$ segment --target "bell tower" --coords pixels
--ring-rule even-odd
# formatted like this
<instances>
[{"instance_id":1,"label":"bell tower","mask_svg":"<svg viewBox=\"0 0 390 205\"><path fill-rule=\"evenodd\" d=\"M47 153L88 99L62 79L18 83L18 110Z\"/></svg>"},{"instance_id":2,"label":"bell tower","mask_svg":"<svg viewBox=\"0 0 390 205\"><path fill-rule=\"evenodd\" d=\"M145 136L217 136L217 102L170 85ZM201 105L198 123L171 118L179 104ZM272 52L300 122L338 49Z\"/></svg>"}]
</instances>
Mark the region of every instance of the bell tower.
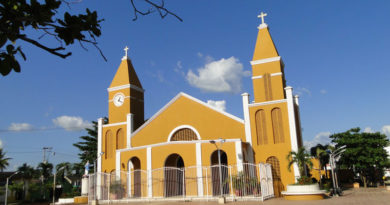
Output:
<instances>
[{"instance_id":1,"label":"bell tower","mask_svg":"<svg viewBox=\"0 0 390 205\"><path fill-rule=\"evenodd\" d=\"M285 99L285 94L284 90L285 86L284 65L280 57L269 32L268 25L264 23L264 17L268 14L261 13L258 17L262 19L262 23L258 26L258 30L259 29L254 52L253 58L251 62L252 68L252 77L254 93L254 100L256 103L261 102L277 100Z\"/></svg>"},{"instance_id":2,"label":"bell tower","mask_svg":"<svg viewBox=\"0 0 390 205\"><path fill-rule=\"evenodd\" d=\"M127 54L128 50L127 45L125 49L125 55L122 59L121 64L120 64L108 90L109 116L109 124L116 123L126 122L128 113L133 115L133 120L134 130L136 129L144 123L144 91L133 66Z\"/></svg>"}]
</instances>

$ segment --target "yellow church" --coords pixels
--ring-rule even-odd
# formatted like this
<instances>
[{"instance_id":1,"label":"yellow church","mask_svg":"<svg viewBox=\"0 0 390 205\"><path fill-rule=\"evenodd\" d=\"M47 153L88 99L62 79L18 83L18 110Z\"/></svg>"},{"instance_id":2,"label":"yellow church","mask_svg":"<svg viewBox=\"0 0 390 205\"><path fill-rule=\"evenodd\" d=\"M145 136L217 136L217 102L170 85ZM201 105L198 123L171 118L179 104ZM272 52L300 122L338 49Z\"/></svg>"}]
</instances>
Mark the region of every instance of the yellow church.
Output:
<instances>
[{"instance_id":1,"label":"yellow church","mask_svg":"<svg viewBox=\"0 0 390 205\"><path fill-rule=\"evenodd\" d=\"M98 147L97 172L102 175L96 179L98 196L102 199L156 198L179 197L215 197L221 195L235 197L279 196L287 184L294 183L299 174L297 166L288 171L286 157L290 151L297 151L302 144L299 111L298 96L293 96L291 87L285 85L284 64L271 37L268 26L264 21L265 14L261 13L262 22L259 26L253 57L250 62L252 69L253 97L247 93L242 94L243 119L218 109L186 93L179 93L146 121L144 117L144 88L126 52L108 89L108 124L103 124L103 119L98 119ZM120 188L113 186L116 182Z\"/></svg>"}]
</instances>

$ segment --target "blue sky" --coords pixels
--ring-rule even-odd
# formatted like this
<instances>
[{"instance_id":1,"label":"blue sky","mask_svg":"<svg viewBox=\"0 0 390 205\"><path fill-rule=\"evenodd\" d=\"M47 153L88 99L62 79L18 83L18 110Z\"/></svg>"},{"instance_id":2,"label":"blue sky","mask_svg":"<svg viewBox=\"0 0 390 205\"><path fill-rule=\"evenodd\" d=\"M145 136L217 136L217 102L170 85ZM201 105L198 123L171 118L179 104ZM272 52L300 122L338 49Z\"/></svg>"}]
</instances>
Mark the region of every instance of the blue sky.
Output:
<instances>
[{"instance_id":1,"label":"blue sky","mask_svg":"<svg viewBox=\"0 0 390 205\"><path fill-rule=\"evenodd\" d=\"M253 93L252 83L248 72L252 70L250 65L260 20L256 17L261 11L269 13L265 20L285 65L287 84L294 87L294 92L300 95L301 115L304 140L310 143L327 142L327 136L331 133L343 131L358 126L367 131L380 131L390 134L389 86L390 64L388 59L390 55L390 1L290 1L278 0L268 1L248 0L244 1L166 0L166 6L180 16L185 22L180 22L171 16L161 20L157 14L141 17L136 21L132 21L133 15L129 1L86 0L72 5L71 12L75 13L88 7L96 11L105 20L102 24L102 35L98 42L109 62L103 60L96 49L90 46L86 52L77 44L69 48L74 54L64 61L37 48L19 42L27 56L27 61L21 61L22 72L0 77L0 144L12 159L8 170L12 170L25 162L34 166L42 160L42 147L52 147L57 154L49 157L49 161L55 163L66 161L76 162L78 150L72 146L86 132L81 129L92 121L108 114L107 89L124 54L123 47L130 46L129 54L145 90L145 118L149 118L179 92L184 92L202 100L225 101L226 111L242 118L241 92ZM192 73L200 83L203 79L199 74L199 69L206 71L214 66L222 66L216 76L221 75L231 87L218 92L209 88L201 88L188 77Z\"/></svg>"}]
</instances>

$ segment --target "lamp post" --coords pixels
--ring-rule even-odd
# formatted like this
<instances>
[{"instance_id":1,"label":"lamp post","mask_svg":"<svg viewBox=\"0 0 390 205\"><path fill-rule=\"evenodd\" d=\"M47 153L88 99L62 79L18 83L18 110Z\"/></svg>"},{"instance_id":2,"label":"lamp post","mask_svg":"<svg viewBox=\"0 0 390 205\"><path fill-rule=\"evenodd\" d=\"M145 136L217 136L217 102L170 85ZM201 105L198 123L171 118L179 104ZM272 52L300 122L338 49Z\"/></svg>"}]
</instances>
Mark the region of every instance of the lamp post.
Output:
<instances>
[{"instance_id":1,"label":"lamp post","mask_svg":"<svg viewBox=\"0 0 390 205\"><path fill-rule=\"evenodd\" d=\"M334 195L338 196L339 195L338 191L339 187L338 188L337 174L334 170L336 167L336 161L338 161L342 153L345 152L346 148L346 146L344 145L340 147L333 151L327 150L329 154L329 160L331 167L332 174L333 190Z\"/></svg>"},{"instance_id":2,"label":"lamp post","mask_svg":"<svg viewBox=\"0 0 390 205\"><path fill-rule=\"evenodd\" d=\"M66 168L66 166L64 166L60 168L57 170L55 170L53 184L53 198L52 199L53 205L55 204L55 194L56 180L56 176L57 172L62 170Z\"/></svg>"},{"instance_id":3,"label":"lamp post","mask_svg":"<svg viewBox=\"0 0 390 205\"><path fill-rule=\"evenodd\" d=\"M97 161L104 153L105 152L100 152L97 157L94 161L94 186L95 190L94 193L95 197L94 195L95 201L97 198L97 191L98 193L97 188L97 176L98 178L96 171L96 165Z\"/></svg>"},{"instance_id":4,"label":"lamp post","mask_svg":"<svg viewBox=\"0 0 390 205\"><path fill-rule=\"evenodd\" d=\"M96 165L97 161L104 153L105 152L100 152L96 159L94 161L94 173L96 173Z\"/></svg>"},{"instance_id":5,"label":"lamp post","mask_svg":"<svg viewBox=\"0 0 390 205\"><path fill-rule=\"evenodd\" d=\"M16 172L10 176L6 179L6 186L5 199L5 203L3 204L7 205L8 191L8 189L9 179L15 175L19 173L19 171Z\"/></svg>"},{"instance_id":6,"label":"lamp post","mask_svg":"<svg viewBox=\"0 0 390 205\"><path fill-rule=\"evenodd\" d=\"M218 159L219 173L220 189L220 194L221 198L223 196L222 183L222 178L221 161L221 155L220 153L221 151L217 144L215 140L211 140L209 141L212 145L213 143L216 147L218 152ZM223 143L227 140L220 138L219 138L220 145L222 148Z\"/></svg>"}]
</instances>

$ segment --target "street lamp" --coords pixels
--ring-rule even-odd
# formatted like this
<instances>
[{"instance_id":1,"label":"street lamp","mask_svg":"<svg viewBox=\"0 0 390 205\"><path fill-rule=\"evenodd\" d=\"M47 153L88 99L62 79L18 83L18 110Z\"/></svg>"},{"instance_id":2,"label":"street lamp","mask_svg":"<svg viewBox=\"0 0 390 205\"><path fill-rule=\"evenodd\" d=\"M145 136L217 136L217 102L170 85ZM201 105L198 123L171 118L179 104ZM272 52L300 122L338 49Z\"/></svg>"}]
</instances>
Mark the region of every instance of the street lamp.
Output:
<instances>
[{"instance_id":1,"label":"street lamp","mask_svg":"<svg viewBox=\"0 0 390 205\"><path fill-rule=\"evenodd\" d=\"M97 157L94 161L94 189L95 187L94 194L96 196L94 196L96 200L98 190L97 189L97 178L98 176L96 172L96 165L97 161L104 153L105 152L100 152ZM89 180L91 180L90 177Z\"/></svg>"},{"instance_id":2,"label":"street lamp","mask_svg":"<svg viewBox=\"0 0 390 205\"><path fill-rule=\"evenodd\" d=\"M15 175L19 173L19 171L16 172L10 176L6 179L6 185L5 200L5 205L7 205L8 191L8 189L9 179Z\"/></svg>"},{"instance_id":3,"label":"street lamp","mask_svg":"<svg viewBox=\"0 0 390 205\"><path fill-rule=\"evenodd\" d=\"M57 170L56 169L54 175L53 190L53 200L52 198L53 205L55 204L55 192L56 180L56 176L57 172L62 170L66 168L66 166L64 166L62 167Z\"/></svg>"},{"instance_id":4,"label":"street lamp","mask_svg":"<svg viewBox=\"0 0 390 205\"><path fill-rule=\"evenodd\" d=\"M94 173L96 173L96 165L97 161L104 153L105 152L100 152L98 156L94 161Z\"/></svg>"},{"instance_id":5,"label":"street lamp","mask_svg":"<svg viewBox=\"0 0 390 205\"><path fill-rule=\"evenodd\" d=\"M329 154L329 160L331 168L332 173L333 191L334 195L338 196L339 195L338 192L339 186L338 188L337 172L336 174L334 170L336 167L336 162L339 160L342 153L345 152L346 148L346 145L343 145L332 152L331 150L327 150L327 151Z\"/></svg>"},{"instance_id":6,"label":"street lamp","mask_svg":"<svg viewBox=\"0 0 390 205\"><path fill-rule=\"evenodd\" d=\"M223 196L222 185L222 178L221 161L221 155L220 153L221 151L217 144L215 140L211 140L209 141L210 143L215 145L218 151L218 159L219 173L220 189L220 194L221 198ZM219 138L220 145L222 148L223 143L227 140L220 138Z\"/></svg>"}]
</instances>

